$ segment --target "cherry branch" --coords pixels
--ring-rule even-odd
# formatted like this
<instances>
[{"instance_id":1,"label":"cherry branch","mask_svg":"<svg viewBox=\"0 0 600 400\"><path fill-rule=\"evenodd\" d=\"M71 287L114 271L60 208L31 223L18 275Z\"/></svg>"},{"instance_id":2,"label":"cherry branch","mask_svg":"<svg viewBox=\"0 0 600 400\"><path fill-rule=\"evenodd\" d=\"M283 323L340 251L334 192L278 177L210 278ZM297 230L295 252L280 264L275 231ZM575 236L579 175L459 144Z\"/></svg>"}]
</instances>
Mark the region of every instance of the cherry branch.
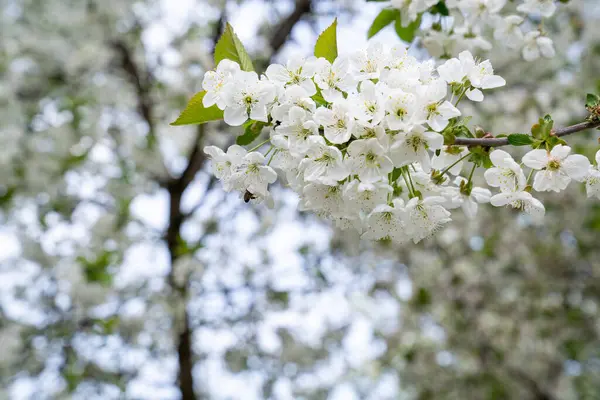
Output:
<instances>
[{"instance_id":1,"label":"cherry branch","mask_svg":"<svg viewBox=\"0 0 600 400\"><path fill-rule=\"evenodd\" d=\"M497 138L493 137L473 138L469 138L457 137L452 144L454 145L473 146L497 147L509 145L508 137ZM553 136L561 137L589 129L600 127L600 120L596 120L583 122L570 126L552 130Z\"/></svg>"}]
</instances>

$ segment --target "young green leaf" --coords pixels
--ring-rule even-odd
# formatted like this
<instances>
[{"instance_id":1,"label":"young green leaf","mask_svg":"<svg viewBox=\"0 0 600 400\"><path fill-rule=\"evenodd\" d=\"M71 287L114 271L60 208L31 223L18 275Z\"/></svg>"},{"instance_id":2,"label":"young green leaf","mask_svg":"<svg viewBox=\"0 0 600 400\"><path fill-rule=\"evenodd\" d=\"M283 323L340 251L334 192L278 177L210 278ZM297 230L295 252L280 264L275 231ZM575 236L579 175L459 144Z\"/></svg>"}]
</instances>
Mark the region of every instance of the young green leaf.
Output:
<instances>
[{"instance_id":1,"label":"young green leaf","mask_svg":"<svg viewBox=\"0 0 600 400\"><path fill-rule=\"evenodd\" d=\"M219 120L223 119L223 111L219 109L216 105L206 108L203 105L202 101L207 91L202 91L194 95L180 115L171 125L175 126L179 125L198 124L202 124L211 121Z\"/></svg>"},{"instance_id":2,"label":"young green leaf","mask_svg":"<svg viewBox=\"0 0 600 400\"><path fill-rule=\"evenodd\" d=\"M377 34L381 30L396 20L400 14L399 9L392 9L386 8L381 11L375 18L367 33L367 37L370 38Z\"/></svg>"},{"instance_id":3,"label":"young green leaf","mask_svg":"<svg viewBox=\"0 0 600 400\"><path fill-rule=\"evenodd\" d=\"M255 71L252 62L243 45L235 33L231 25L228 22L223 33L215 47L214 61L216 66L222 59L228 59L237 62L243 71Z\"/></svg>"},{"instance_id":4,"label":"young green leaf","mask_svg":"<svg viewBox=\"0 0 600 400\"><path fill-rule=\"evenodd\" d=\"M321 33L316 42L315 46L314 55L317 57L323 57L332 63L336 60L338 54L337 41L337 17L330 26Z\"/></svg>"},{"instance_id":5,"label":"young green leaf","mask_svg":"<svg viewBox=\"0 0 600 400\"><path fill-rule=\"evenodd\" d=\"M412 42L415 36L417 30L420 26L421 22L421 14L419 14L418 18L407 26L402 26L402 19L399 13L395 22L395 28L396 32L400 39L407 42Z\"/></svg>"},{"instance_id":6,"label":"young green leaf","mask_svg":"<svg viewBox=\"0 0 600 400\"><path fill-rule=\"evenodd\" d=\"M598 106L599 104L600 106L600 98L599 96L594 94L588 93L586 97L586 108L593 108Z\"/></svg>"},{"instance_id":7,"label":"young green leaf","mask_svg":"<svg viewBox=\"0 0 600 400\"><path fill-rule=\"evenodd\" d=\"M530 135L524 134L514 133L516 134L512 134L508 135L508 143L514 146L522 146L531 145L533 142L532 138Z\"/></svg>"},{"instance_id":8,"label":"young green leaf","mask_svg":"<svg viewBox=\"0 0 600 400\"><path fill-rule=\"evenodd\" d=\"M549 137L552 130L554 121L552 119L550 115L546 115L542 118L540 118L538 123L533 125L531 130L533 138L544 139Z\"/></svg>"},{"instance_id":9,"label":"young green leaf","mask_svg":"<svg viewBox=\"0 0 600 400\"><path fill-rule=\"evenodd\" d=\"M262 129L265 125L265 123L258 121L248 121L245 125L245 129L243 135L237 137L236 144L243 146L247 145L253 142L259 136L262 131Z\"/></svg>"}]
</instances>

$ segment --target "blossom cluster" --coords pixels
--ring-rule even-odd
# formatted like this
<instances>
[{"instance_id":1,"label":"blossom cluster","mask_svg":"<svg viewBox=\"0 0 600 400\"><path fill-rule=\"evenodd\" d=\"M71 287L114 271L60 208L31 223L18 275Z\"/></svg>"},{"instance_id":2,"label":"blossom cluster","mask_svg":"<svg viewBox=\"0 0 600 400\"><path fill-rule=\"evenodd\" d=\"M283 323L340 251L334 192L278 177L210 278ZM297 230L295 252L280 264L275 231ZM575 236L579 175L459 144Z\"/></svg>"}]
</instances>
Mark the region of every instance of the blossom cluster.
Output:
<instances>
[{"instance_id":1,"label":"blossom cluster","mask_svg":"<svg viewBox=\"0 0 600 400\"><path fill-rule=\"evenodd\" d=\"M520 0L516 1L502 0L446 0L444 4L448 11L448 16L444 17L438 14L439 19L425 35L423 42L433 56L454 55L464 49L490 51L493 45L489 42L493 37L487 37L487 32L492 31L494 40L511 49L520 49L524 59L530 62L541 57L550 58L554 57L555 53L552 39L546 36L539 24L545 18L550 18L555 14L557 7L555 0ZM438 4L438 0L391 0L391 6L400 10L405 25L416 20L420 15Z\"/></svg>"},{"instance_id":2,"label":"blossom cluster","mask_svg":"<svg viewBox=\"0 0 600 400\"><path fill-rule=\"evenodd\" d=\"M231 145L226 152L214 146L205 147L205 152L211 157L215 176L221 180L226 191L238 190L247 201L272 203L268 187L280 174L300 197L300 207L333 221L341 228L355 228L367 239L390 239L395 242L418 241L430 235L452 218L449 210L461 208L468 217L475 217L479 204L491 202L494 206L510 205L537 217L544 214L544 206L532 196L521 167L509 154L501 150L492 151L490 158L494 166L486 171L485 178L490 186L499 188L500 193L493 195L489 189L473 186L474 162L468 178L461 176L464 161L472 161L470 150L465 147L444 144L444 132L460 122L461 111L456 107L462 98L478 102L484 99L483 91L505 85L504 79L494 74L490 61L477 61L468 50L436 67L432 60L419 62L402 47L387 49L377 43L371 43L367 49L329 61L316 57L292 59L285 65L271 64L263 76L241 70L238 63L223 59L214 71L207 72L203 82L205 108L215 104L224 111L225 123L235 126L259 123L269 128L269 139L249 151L238 145ZM559 144L549 153L544 150L532 150L522 161L528 167L538 170L533 183L534 190L563 190L572 178L582 182L589 176L590 162L582 155L569 155L570 148ZM589 180L591 186L598 188L598 171L595 180ZM259 151L268 141L270 145L264 154Z\"/></svg>"}]
</instances>

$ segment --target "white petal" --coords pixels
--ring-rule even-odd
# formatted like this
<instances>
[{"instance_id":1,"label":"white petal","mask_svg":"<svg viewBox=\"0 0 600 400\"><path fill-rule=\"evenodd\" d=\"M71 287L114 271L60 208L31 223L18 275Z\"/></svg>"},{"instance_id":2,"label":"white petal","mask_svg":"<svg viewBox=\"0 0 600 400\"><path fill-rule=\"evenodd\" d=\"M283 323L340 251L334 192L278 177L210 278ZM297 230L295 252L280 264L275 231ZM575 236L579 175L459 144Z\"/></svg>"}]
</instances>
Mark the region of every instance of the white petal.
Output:
<instances>
[{"instance_id":1,"label":"white petal","mask_svg":"<svg viewBox=\"0 0 600 400\"><path fill-rule=\"evenodd\" d=\"M423 133L423 135L427 140L428 146L430 150L437 150L442 148L443 147L444 137L440 133L429 131Z\"/></svg>"},{"instance_id":2,"label":"white petal","mask_svg":"<svg viewBox=\"0 0 600 400\"><path fill-rule=\"evenodd\" d=\"M588 173L590 165L588 158L582 155L578 154L568 156L563 162L562 165L568 175L573 179L580 182L584 181Z\"/></svg>"},{"instance_id":3,"label":"white petal","mask_svg":"<svg viewBox=\"0 0 600 400\"><path fill-rule=\"evenodd\" d=\"M476 102L480 102L483 101L484 97L483 93L478 89L475 89L471 90L467 90L466 95L469 99Z\"/></svg>"},{"instance_id":4,"label":"white petal","mask_svg":"<svg viewBox=\"0 0 600 400\"><path fill-rule=\"evenodd\" d=\"M571 149L569 146L561 145L556 145L550 152L551 156L559 160L561 160L567 157L571 151Z\"/></svg>"},{"instance_id":5,"label":"white petal","mask_svg":"<svg viewBox=\"0 0 600 400\"><path fill-rule=\"evenodd\" d=\"M239 126L243 124L248 118L247 112L245 107L226 107L224 111L224 120L228 125L233 126Z\"/></svg>"},{"instance_id":6,"label":"white petal","mask_svg":"<svg viewBox=\"0 0 600 400\"><path fill-rule=\"evenodd\" d=\"M514 194L512 193L500 193L495 195L490 198L490 204L496 207L499 207L504 206L513 202L514 198Z\"/></svg>"},{"instance_id":7,"label":"white petal","mask_svg":"<svg viewBox=\"0 0 600 400\"><path fill-rule=\"evenodd\" d=\"M462 209L465 214L468 218L472 219L476 216L478 208L478 204L474 201L470 199L466 199L462 204Z\"/></svg>"},{"instance_id":8,"label":"white petal","mask_svg":"<svg viewBox=\"0 0 600 400\"><path fill-rule=\"evenodd\" d=\"M471 192L471 196L479 203L488 203L491 197L491 193L490 190L484 188L474 187Z\"/></svg>"},{"instance_id":9,"label":"white petal","mask_svg":"<svg viewBox=\"0 0 600 400\"><path fill-rule=\"evenodd\" d=\"M497 150L492 151L490 154L490 158L492 162L495 166L503 167L507 167L506 163L503 160L508 159L512 160L512 156L508 153L505 151L497 149Z\"/></svg>"},{"instance_id":10,"label":"white petal","mask_svg":"<svg viewBox=\"0 0 600 400\"><path fill-rule=\"evenodd\" d=\"M481 87L483 89L490 89L500 87L506 85L506 83L505 79L497 75L492 75L490 76L486 76L483 80Z\"/></svg>"},{"instance_id":11,"label":"white petal","mask_svg":"<svg viewBox=\"0 0 600 400\"><path fill-rule=\"evenodd\" d=\"M540 149L536 149L530 151L522 157L522 161L525 165L531 168L539 170L543 168L547 165L548 161L548 156L546 150Z\"/></svg>"}]
</instances>

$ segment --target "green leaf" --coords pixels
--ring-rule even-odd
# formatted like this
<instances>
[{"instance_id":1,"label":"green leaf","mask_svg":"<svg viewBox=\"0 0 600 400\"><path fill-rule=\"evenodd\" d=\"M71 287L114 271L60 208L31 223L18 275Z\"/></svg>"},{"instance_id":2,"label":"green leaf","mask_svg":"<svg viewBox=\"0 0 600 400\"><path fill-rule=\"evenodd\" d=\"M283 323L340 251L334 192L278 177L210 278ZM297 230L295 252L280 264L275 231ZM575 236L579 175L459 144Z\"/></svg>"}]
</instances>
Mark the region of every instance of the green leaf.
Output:
<instances>
[{"instance_id":1,"label":"green leaf","mask_svg":"<svg viewBox=\"0 0 600 400\"><path fill-rule=\"evenodd\" d=\"M336 58L338 54L337 41L337 17L330 26L321 33L316 42L315 46L314 55L317 57L322 57L333 63Z\"/></svg>"},{"instance_id":2,"label":"green leaf","mask_svg":"<svg viewBox=\"0 0 600 400\"><path fill-rule=\"evenodd\" d=\"M310 97L318 104L316 105L327 106L328 103L324 98L320 89L321 88L317 88L317 93Z\"/></svg>"},{"instance_id":3,"label":"green leaf","mask_svg":"<svg viewBox=\"0 0 600 400\"><path fill-rule=\"evenodd\" d=\"M397 180L400 176L402 172L402 169L400 168L394 168L394 170L392 172L392 182L396 182Z\"/></svg>"},{"instance_id":4,"label":"green leaf","mask_svg":"<svg viewBox=\"0 0 600 400\"><path fill-rule=\"evenodd\" d=\"M588 108L592 108L597 106L600 105L600 98L599 96L594 94L588 93L586 97L586 107Z\"/></svg>"},{"instance_id":5,"label":"green leaf","mask_svg":"<svg viewBox=\"0 0 600 400\"><path fill-rule=\"evenodd\" d=\"M395 29L400 39L407 42L412 42L415 37L416 31L420 27L421 21L421 14L419 14L418 18L407 26L406 27L402 26L402 19L399 13L395 22Z\"/></svg>"},{"instance_id":6,"label":"green leaf","mask_svg":"<svg viewBox=\"0 0 600 400\"><path fill-rule=\"evenodd\" d=\"M399 17L400 13L398 9L393 9L385 8L377 15L369 29L367 35L368 38L370 38L377 34L382 29L390 24Z\"/></svg>"},{"instance_id":7,"label":"green leaf","mask_svg":"<svg viewBox=\"0 0 600 400\"><path fill-rule=\"evenodd\" d=\"M549 138L553 127L553 121L550 115L547 115L542 118L540 118L538 123L533 125L531 131L534 138L543 139Z\"/></svg>"},{"instance_id":8,"label":"green leaf","mask_svg":"<svg viewBox=\"0 0 600 400\"><path fill-rule=\"evenodd\" d=\"M228 22L223 33L215 47L214 61L216 66L222 59L228 59L237 62L243 71L255 71L252 62L243 45L235 33L231 25Z\"/></svg>"},{"instance_id":9,"label":"green leaf","mask_svg":"<svg viewBox=\"0 0 600 400\"><path fill-rule=\"evenodd\" d=\"M530 145L534 142L533 141L531 136L526 134L522 134L514 133L516 134L512 134L508 135L508 143L514 146L523 146Z\"/></svg>"},{"instance_id":10,"label":"green leaf","mask_svg":"<svg viewBox=\"0 0 600 400\"><path fill-rule=\"evenodd\" d=\"M487 148L479 146L469 147L469 151L471 154L467 160L477 165L478 167L489 168L493 166L489 156L490 152L490 148Z\"/></svg>"},{"instance_id":11,"label":"green leaf","mask_svg":"<svg viewBox=\"0 0 600 400\"><path fill-rule=\"evenodd\" d=\"M192 98L188 103L186 107L180 115L171 125L175 126L193 124L202 124L211 121L219 120L223 119L223 111L219 109L216 105L206 108L203 106L202 101L207 91L201 91L192 97Z\"/></svg>"},{"instance_id":12,"label":"green leaf","mask_svg":"<svg viewBox=\"0 0 600 400\"><path fill-rule=\"evenodd\" d=\"M435 5L430 8L429 12L432 14L439 14L443 16L449 16L449 10L446 5L444 1L442 0Z\"/></svg>"},{"instance_id":13,"label":"green leaf","mask_svg":"<svg viewBox=\"0 0 600 400\"><path fill-rule=\"evenodd\" d=\"M243 135L237 137L236 144L243 146L247 145L251 143L259 136L262 131L262 128L266 125L264 122L256 121L251 120L245 124L245 129Z\"/></svg>"}]
</instances>

